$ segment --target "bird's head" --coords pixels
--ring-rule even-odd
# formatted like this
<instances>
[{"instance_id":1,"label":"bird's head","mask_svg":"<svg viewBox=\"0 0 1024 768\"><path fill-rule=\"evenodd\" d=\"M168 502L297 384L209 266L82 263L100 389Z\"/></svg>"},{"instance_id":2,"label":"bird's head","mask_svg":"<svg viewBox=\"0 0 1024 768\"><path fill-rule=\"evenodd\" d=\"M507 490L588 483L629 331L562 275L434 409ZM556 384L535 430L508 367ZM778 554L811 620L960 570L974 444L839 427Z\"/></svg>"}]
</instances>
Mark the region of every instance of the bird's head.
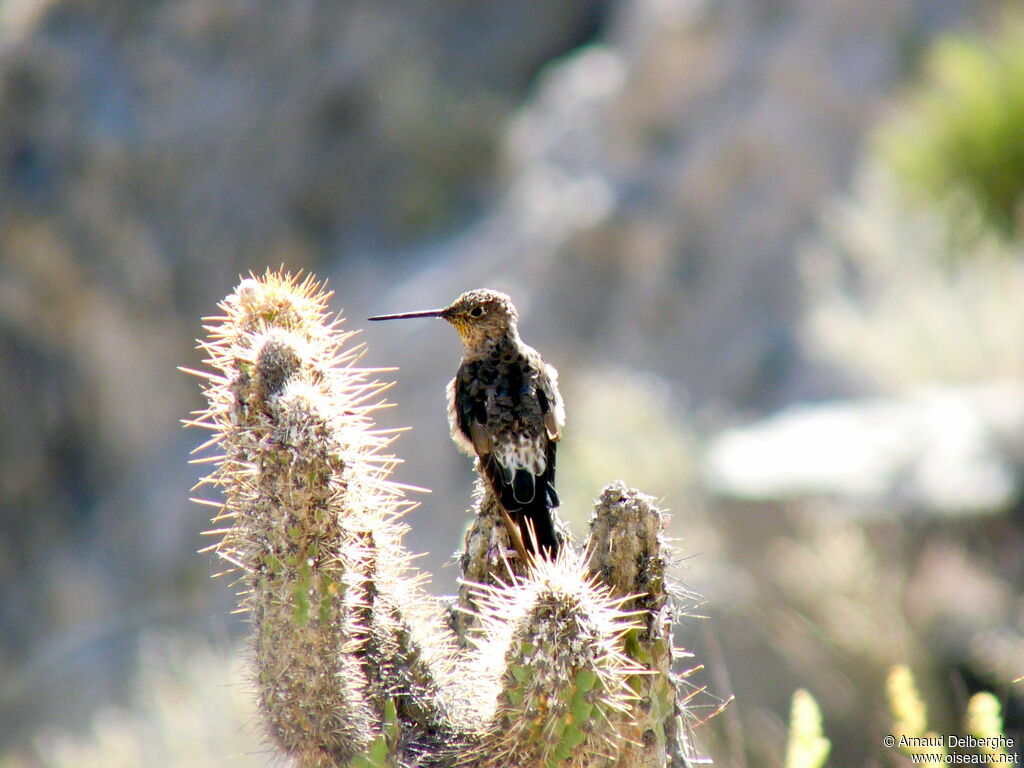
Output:
<instances>
[{"instance_id":1,"label":"bird's head","mask_svg":"<svg viewBox=\"0 0 1024 768\"><path fill-rule=\"evenodd\" d=\"M441 317L449 322L455 328L466 348L472 348L517 330L518 312L507 295L499 292L487 289L478 289L461 294L454 302L442 311Z\"/></svg>"},{"instance_id":2,"label":"bird's head","mask_svg":"<svg viewBox=\"0 0 1024 768\"><path fill-rule=\"evenodd\" d=\"M383 320L428 317L439 317L450 323L459 334L465 348L469 350L477 349L505 335L517 332L518 313L511 300L506 294L488 289L476 289L462 294L448 306L441 309L371 317L370 320Z\"/></svg>"}]
</instances>

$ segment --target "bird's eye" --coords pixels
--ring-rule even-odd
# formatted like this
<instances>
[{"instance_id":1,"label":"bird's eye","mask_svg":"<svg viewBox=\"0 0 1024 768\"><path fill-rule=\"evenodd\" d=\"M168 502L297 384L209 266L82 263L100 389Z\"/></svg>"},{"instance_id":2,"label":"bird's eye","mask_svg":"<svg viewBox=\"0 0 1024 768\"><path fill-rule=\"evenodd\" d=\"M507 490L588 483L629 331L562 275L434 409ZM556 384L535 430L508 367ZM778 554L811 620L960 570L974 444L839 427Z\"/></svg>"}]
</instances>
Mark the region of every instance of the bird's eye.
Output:
<instances>
[{"instance_id":1,"label":"bird's eye","mask_svg":"<svg viewBox=\"0 0 1024 768\"><path fill-rule=\"evenodd\" d=\"M474 317L481 317L484 313L484 308L481 306L474 306L470 311L470 315Z\"/></svg>"}]
</instances>

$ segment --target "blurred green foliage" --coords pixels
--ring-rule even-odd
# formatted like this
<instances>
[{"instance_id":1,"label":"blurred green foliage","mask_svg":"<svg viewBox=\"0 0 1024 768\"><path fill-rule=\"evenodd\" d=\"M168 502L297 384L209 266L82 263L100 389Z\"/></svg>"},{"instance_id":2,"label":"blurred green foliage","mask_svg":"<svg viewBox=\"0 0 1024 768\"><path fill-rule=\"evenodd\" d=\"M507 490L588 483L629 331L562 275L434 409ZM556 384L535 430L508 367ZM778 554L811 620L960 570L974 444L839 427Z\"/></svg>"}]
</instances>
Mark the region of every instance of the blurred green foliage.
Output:
<instances>
[{"instance_id":1,"label":"blurred green foliage","mask_svg":"<svg viewBox=\"0 0 1024 768\"><path fill-rule=\"evenodd\" d=\"M961 192L972 196L989 222L1006 234L1018 234L1024 226L1024 13L1006 13L996 30L988 34L956 34L939 37L926 55L923 80L910 92L903 107L879 128L875 136L879 154L911 195L941 201Z\"/></svg>"},{"instance_id":2,"label":"blurred green foliage","mask_svg":"<svg viewBox=\"0 0 1024 768\"><path fill-rule=\"evenodd\" d=\"M982 222L976 208L961 196L936 205L904 205L902 188L887 169L869 165L862 169L849 196L825 208L821 241L807 248L802 266L809 306L806 321L806 342L811 353L873 387L889 392L904 392L935 384L960 385L1002 378L1024 378L1024 350L1018 342L1024 332L1024 316L1019 310L1024 284L1024 248L1020 241L1010 240Z\"/></svg>"},{"instance_id":3,"label":"blurred green foliage","mask_svg":"<svg viewBox=\"0 0 1024 768\"><path fill-rule=\"evenodd\" d=\"M820 768L826 764L831 745L823 733L821 711L812 695L804 689L798 689L793 695L790 718L788 739L784 764L784 768Z\"/></svg>"}]
</instances>

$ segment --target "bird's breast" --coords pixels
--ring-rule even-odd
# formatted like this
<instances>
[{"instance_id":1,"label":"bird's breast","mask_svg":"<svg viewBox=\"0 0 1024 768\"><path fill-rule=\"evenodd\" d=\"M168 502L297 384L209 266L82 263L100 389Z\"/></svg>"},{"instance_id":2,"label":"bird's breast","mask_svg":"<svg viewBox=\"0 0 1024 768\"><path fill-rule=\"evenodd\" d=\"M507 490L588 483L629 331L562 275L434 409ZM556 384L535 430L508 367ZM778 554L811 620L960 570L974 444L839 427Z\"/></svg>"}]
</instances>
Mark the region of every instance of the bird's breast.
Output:
<instances>
[{"instance_id":1,"label":"bird's breast","mask_svg":"<svg viewBox=\"0 0 1024 768\"><path fill-rule=\"evenodd\" d=\"M491 433L520 432L532 437L542 423L542 409L537 393L537 382L539 370L523 352L513 347L499 346L494 349L492 354L464 361L459 373L459 395L466 400L462 411L476 413L478 419Z\"/></svg>"}]
</instances>

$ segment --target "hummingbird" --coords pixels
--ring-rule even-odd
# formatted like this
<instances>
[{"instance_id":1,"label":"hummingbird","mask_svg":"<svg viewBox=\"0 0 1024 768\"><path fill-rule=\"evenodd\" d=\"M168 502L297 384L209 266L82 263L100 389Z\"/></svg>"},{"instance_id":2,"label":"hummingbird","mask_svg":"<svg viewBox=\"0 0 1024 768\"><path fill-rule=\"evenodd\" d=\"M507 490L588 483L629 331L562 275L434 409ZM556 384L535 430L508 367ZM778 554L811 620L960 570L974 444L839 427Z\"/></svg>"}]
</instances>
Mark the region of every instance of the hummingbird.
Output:
<instances>
[{"instance_id":1,"label":"hummingbird","mask_svg":"<svg viewBox=\"0 0 1024 768\"><path fill-rule=\"evenodd\" d=\"M449 426L453 440L462 451L477 458L480 471L499 503L512 543L527 563L529 552L553 559L559 548L551 511L560 504L554 487L556 447L564 422L564 407L557 385L557 370L544 362L540 354L521 340L518 330L518 312L507 294L480 288L462 294L446 308L370 317L371 321L418 318L441 318L451 324L459 334L463 347L461 364L447 388Z\"/></svg>"}]
</instances>

